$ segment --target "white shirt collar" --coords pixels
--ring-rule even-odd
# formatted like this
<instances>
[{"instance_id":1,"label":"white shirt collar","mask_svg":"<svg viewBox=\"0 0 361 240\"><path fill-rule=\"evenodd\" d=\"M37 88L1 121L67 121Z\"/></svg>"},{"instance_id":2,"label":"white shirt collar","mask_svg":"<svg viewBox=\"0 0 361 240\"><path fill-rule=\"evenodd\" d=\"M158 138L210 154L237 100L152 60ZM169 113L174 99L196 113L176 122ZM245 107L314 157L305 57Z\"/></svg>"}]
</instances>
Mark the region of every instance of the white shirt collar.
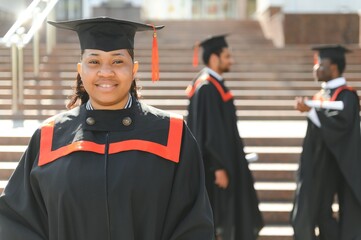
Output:
<instances>
[{"instance_id":1,"label":"white shirt collar","mask_svg":"<svg viewBox=\"0 0 361 240\"><path fill-rule=\"evenodd\" d=\"M346 85L346 79L343 77L338 77L340 78L333 79L327 82L323 82L321 86L323 87L321 88L328 89L333 89L339 87L343 85Z\"/></svg>"},{"instance_id":2,"label":"white shirt collar","mask_svg":"<svg viewBox=\"0 0 361 240\"><path fill-rule=\"evenodd\" d=\"M218 81L223 81L223 77L213 70L208 67L203 68L210 74L215 77Z\"/></svg>"}]
</instances>

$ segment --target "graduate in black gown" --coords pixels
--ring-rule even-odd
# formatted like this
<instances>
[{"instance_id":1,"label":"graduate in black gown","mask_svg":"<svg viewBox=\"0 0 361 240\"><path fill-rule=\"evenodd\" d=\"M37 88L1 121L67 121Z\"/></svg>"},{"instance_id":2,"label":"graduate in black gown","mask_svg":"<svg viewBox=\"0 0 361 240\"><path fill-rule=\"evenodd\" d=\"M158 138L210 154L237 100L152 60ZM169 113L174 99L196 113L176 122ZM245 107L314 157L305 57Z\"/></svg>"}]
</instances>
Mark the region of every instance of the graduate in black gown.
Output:
<instances>
[{"instance_id":1,"label":"graduate in black gown","mask_svg":"<svg viewBox=\"0 0 361 240\"><path fill-rule=\"evenodd\" d=\"M214 232L212 214L204 183L204 170L199 148L193 136L181 117L148 106L138 101L135 80L138 64L133 59L134 36L136 31L150 30L154 31L161 28L143 24L113 19L99 18L52 23L58 27L76 31L79 37L82 51L81 60L78 64L78 76L75 94L68 106L70 110L46 120L33 135L26 150L0 198L0 240L200 240L214 239Z\"/></svg>"},{"instance_id":2,"label":"graduate in black gown","mask_svg":"<svg viewBox=\"0 0 361 240\"><path fill-rule=\"evenodd\" d=\"M244 150L244 145L238 131L236 111L231 91L226 86L222 74L229 71L233 61L232 56L224 35L209 37L199 44L203 49L203 61L206 66L195 78L187 89L189 100L187 123L194 134L200 146L204 161L207 189L214 214L215 224L218 239L227 240L252 240L256 239L260 230L263 226L263 221L258 206L259 202L254 187L254 181L246 160Z\"/></svg>"},{"instance_id":3,"label":"graduate in black gown","mask_svg":"<svg viewBox=\"0 0 361 240\"><path fill-rule=\"evenodd\" d=\"M361 147L359 107L359 99L355 90L347 85L346 79L342 76L346 65L345 54L349 51L341 45L328 45L326 46L317 46L313 48L316 52L315 58L314 75L317 80L322 82L322 89L311 99L300 97L296 97L296 109L302 112L308 112L308 125L306 135L304 139L297 180L297 187L293 209L291 217L294 230L294 239L299 240L361 240ZM334 213L331 206L338 201L339 208L338 212Z\"/></svg>"}]
</instances>

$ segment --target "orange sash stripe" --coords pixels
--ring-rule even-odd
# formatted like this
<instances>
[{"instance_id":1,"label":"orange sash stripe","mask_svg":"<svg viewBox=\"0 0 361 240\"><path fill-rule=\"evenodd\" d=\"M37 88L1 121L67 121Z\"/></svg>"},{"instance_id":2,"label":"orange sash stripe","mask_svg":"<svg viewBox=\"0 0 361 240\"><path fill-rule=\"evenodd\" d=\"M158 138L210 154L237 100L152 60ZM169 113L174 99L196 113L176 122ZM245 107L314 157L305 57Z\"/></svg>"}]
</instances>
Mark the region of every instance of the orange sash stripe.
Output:
<instances>
[{"instance_id":1,"label":"orange sash stripe","mask_svg":"<svg viewBox=\"0 0 361 240\"><path fill-rule=\"evenodd\" d=\"M183 127L183 121L180 117L172 115L170 119L170 124L168 136L168 141L166 146L157 143L144 140L128 140L112 143L109 144L109 154L113 154L121 152L135 150L147 152L157 155L178 164L180 155ZM59 158L67 155L73 152L80 151L87 151L105 155L105 144L99 144L89 141L80 141L74 142L66 146L61 147L55 150L52 150L53 135L54 129L54 121L52 121L43 126L41 130L40 149L38 167L54 161Z\"/></svg>"},{"instance_id":2,"label":"orange sash stripe","mask_svg":"<svg viewBox=\"0 0 361 240\"><path fill-rule=\"evenodd\" d=\"M206 79L211 82L216 88L220 94L224 102L226 102L232 99L233 97L232 93L229 91L230 92L225 92L222 87L218 81L210 77Z\"/></svg>"},{"instance_id":3,"label":"orange sash stripe","mask_svg":"<svg viewBox=\"0 0 361 240\"><path fill-rule=\"evenodd\" d=\"M233 97L232 93L229 91L230 92L225 92L222 87L218 81L209 76L206 80L210 82L215 86L217 90L220 94L223 101L226 102L232 99ZM198 79L194 84L193 86L189 85L186 90L187 95L190 99L194 94L196 89L197 89L198 85L204 81L203 79Z\"/></svg>"},{"instance_id":4,"label":"orange sash stripe","mask_svg":"<svg viewBox=\"0 0 361 240\"><path fill-rule=\"evenodd\" d=\"M338 87L335 91L331 97L329 101L334 101L336 100L338 95L344 90L357 91L353 88L348 86L340 86L342 87ZM323 101L325 100L320 92L319 92L315 94L312 99L314 100L318 100Z\"/></svg>"},{"instance_id":5,"label":"orange sash stripe","mask_svg":"<svg viewBox=\"0 0 361 240\"><path fill-rule=\"evenodd\" d=\"M343 92L341 91L346 90L355 91L355 89L351 87L347 86L343 86L338 88L337 88L333 95L332 96L330 100L331 101L335 101L340 92Z\"/></svg>"},{"instance_id":6,"label":"orange sash stripe","mask_svg":"<svg viewBox=\"0 0 361 240\"><path fill-rule=\"evenodd\" d=\"M201 79L197 79L199 80L196 80L193 86L191 85L188 86L186 90L186 93L189 98L190 98L194 95L196 88L197 90L198 85L199 85L205 80Z\"/></svg>"}]
</instances>

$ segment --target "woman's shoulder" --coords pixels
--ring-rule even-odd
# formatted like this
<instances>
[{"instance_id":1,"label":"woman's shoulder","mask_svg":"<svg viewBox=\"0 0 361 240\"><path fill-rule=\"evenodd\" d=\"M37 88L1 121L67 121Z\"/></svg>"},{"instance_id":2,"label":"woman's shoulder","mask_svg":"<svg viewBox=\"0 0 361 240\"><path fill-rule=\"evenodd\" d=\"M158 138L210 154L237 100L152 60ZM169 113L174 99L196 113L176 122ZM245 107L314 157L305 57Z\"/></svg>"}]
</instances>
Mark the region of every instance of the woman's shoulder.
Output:
<instances>
[{"instance_id":1,"label":"woman's shoulder","mask_svg":"<svg viewBox=\"0 0 361 240\"><path fill-rule=\"evenodd\" d=\"M182 121L183 121L183 115L169 111L163 110L159 108L152 106L140 101L139 103L139 107L141 114L142 117L159 121L163 121L168 122L170 118L171 119L178 119Z\"/></svg>"},{"instance_id":2,"label":"woman's shoulder","mask_svg":"<svg viewBox=\"0 0 361 240\"><path fill-rule=\"evenodd\" d=\"M79 106L72 109L61 112L46 119L40 124L40 129L50 124L51 123L64 125L73 123L73 121L77 119L80 113L80 107Z\"/></svg>"}]
</instances>

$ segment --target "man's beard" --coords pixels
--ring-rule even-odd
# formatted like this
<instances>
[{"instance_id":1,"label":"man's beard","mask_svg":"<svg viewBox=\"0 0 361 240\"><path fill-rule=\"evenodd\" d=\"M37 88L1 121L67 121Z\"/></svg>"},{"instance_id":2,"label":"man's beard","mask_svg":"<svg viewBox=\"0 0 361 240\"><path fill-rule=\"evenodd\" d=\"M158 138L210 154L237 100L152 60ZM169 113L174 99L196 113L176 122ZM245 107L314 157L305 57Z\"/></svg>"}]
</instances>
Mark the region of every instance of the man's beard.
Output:
<instances>
[{"instance_id":1,"label":"man's beard","mask_svg":"<svg viewBox=\"0 0 361 240\"><path fill-rule=\"evenodd\" d=\"M228 72L230 72L230 67L225 67L221 69L223 73Z\"/></svg>"}]
</instances>

